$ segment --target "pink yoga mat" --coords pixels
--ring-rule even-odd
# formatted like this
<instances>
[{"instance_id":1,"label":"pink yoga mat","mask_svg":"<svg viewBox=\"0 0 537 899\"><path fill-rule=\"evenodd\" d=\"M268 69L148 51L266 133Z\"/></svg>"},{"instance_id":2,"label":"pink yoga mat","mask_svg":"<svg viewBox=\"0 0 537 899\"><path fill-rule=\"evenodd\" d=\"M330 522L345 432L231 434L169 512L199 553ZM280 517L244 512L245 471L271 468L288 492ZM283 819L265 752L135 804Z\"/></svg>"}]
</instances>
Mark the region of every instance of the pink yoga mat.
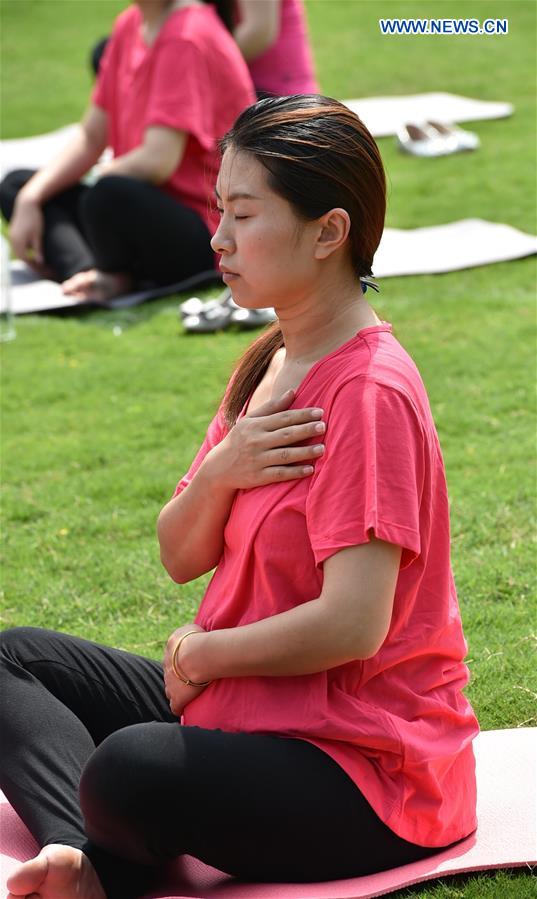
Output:
<instances>
[{"instance_id":1,"label":"pink yoga mat","mask_svg":"<svg viewBox=\"0 0 537 899\"><path fill-rule=\"evenodd\" d=\"M377 874L352 879L310 884L254 884L238 883L232 878L189 857L183 857L171 867L161 889L154 892L145 899L367 899L389 893L423 881L478 870L523 866L530 867L537 864L537 779L536 772L537 750L537 728L519 728L482 732L475 741L478 787L478 830L455 846L428 859ZM0 807L1 899L6 899L5 879L18 862L32 857L38 851L35 842L13 810L4 799Z\"/></svg>"}]
</instances>

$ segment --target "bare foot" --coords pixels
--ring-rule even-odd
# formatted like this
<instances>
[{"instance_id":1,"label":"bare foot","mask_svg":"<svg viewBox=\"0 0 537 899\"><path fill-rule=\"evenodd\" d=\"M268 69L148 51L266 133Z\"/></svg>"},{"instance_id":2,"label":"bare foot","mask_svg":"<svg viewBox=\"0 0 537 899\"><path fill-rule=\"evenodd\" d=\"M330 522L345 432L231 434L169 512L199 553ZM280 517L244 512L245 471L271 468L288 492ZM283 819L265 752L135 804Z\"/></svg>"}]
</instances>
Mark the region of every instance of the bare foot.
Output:
<instances>
[{"instance_id":1,"label":"bare foot","mask_svg":"<svg viewBox=\"0 0 537 899\"><path fill-rule=\"evenodd\" d=\"M113 273L103 272L97 269L92 269L75 274L61 284L63 293L81 302L90 301L105 302L128 291L132 285L132 280L129 275L122 273Z\"/></svg>"},{"instance_id":2,"label":"bare foot","mask_svg":"<svg viewBox=\"0 0 537 899\"><path fill-rule=\"evenodd\" d=\"M107 899L97 874L90 861L81 850L58 844L50 844L43 848L37 857L22 864L7 880L7 886L10 891L7 899L29 896L33 899Z\"/></svg>"}]
</instances>

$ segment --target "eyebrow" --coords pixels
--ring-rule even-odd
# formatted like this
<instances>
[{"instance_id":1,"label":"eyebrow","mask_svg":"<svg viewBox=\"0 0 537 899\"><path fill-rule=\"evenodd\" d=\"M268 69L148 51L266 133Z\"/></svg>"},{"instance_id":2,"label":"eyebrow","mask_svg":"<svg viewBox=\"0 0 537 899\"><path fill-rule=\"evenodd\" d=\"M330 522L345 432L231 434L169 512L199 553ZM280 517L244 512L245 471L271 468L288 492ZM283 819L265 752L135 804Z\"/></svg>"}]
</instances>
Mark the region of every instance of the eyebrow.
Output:
<instances>
[{"instance_id":1,"label":"eyebrow","mask_svg":"<svg viewBox=\"0 0 537 899\"><path fill-rule=\"evenodd\" d=\"M261 199L260 197L253 195L243 191L239 191L231 194L228 197L228 202L232 202L238 199L255 200ZM215 194L217 199L221 201L221 197L217 189L215 187Z\"/></svg>"}]
</instances>

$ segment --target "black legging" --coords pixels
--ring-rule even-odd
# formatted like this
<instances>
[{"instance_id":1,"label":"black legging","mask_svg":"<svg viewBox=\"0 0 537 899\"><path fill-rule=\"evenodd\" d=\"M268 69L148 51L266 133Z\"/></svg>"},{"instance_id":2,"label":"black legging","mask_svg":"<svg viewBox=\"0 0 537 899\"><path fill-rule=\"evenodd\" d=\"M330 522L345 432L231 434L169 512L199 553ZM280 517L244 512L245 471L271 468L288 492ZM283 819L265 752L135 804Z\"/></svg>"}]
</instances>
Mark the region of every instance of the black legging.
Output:
<instances>
[{"instance_id":1,"label":"black legging","mask_svg":"<svg viewBox=\"0 0 537 899\"><path fill-rule=\"evenodd\" d=\"M82 849L91 859L109 896L125 898L142 894L155 867L186 852L223 871L250 880L307 882L365 875L414 861L440 851L416 846L398 837L380 820L354 783L328 755L305 741L268 735L224 732L180 725L170 712L163 688L162 666L156 662L63 634L32 628L17 628L0 634L2 760L0 786L40 844L60 843Z\"/></svg>"},{"instance_id":2,"label":"black legging","mask_svg":"<svg viewBox=\"0 0 537 899\"><path fill-rule=\"evenodd\" d=\"M92 186L78 184L59 193L43 205L45 224L43 247L45 261L60 282L79 272L95 267L105 272L131 274L136 283L150 282L157 285L173 284L214 268L214 258L210 245L210 232L198 214L153 185L125 176L109 175L101 178ZM0 185L0 209L7 221L11 219L17 193L35 172L25 169L8 173Z\"/></svg>"}]
</instances>

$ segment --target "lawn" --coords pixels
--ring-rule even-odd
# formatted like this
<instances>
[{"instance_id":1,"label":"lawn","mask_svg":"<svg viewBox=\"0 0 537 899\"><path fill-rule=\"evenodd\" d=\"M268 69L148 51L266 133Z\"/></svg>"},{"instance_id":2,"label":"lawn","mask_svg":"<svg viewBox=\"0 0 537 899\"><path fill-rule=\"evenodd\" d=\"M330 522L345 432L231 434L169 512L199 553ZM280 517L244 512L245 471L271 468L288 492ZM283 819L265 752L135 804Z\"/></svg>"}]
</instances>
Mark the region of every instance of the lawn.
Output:
<instances>
[{"instance_id":1,"label":"lawn","mask_svg":"<svg viewBox=\"0 0 537 899\"><path fill-rule=\"evenodd\" d=\"M169 631L193 617L207 578L182 586L173 585L159 564L154 519L197 449L233 364L252 337L239 331L205 336L185 335L177 319L178 296L136 310L25 317L17 321L17 339L2 346L3 625L42 624L158 657ZM454 569L467 640L471 681L467 690L483 729L536 725L535 654L535 258L443 275L386 279L374 304L418 363L427 386L446 461L451 500ZM426 161L400 155L391 138L379 141L390 179L388 225L407 228L477 216L535 232L535 60L536 6L533 2L479 3L470 12L465 2L369 2L365 0L308 0L307 9L322 92L340 98L443 90L477 98L513 102L516 113L508 119L474 123L483 145L476 153ZM2 0L2 137L43 133L75 120L84 106L91 83L86 59L92 42L107 32L114 16L125 4L112 0ZM526 870L450 879L396 894L429 899L535 897L535 882ZM509 18L509 34L501 36L382 37L378 17L466 17Z\"/></svg>"}]
</instances>

